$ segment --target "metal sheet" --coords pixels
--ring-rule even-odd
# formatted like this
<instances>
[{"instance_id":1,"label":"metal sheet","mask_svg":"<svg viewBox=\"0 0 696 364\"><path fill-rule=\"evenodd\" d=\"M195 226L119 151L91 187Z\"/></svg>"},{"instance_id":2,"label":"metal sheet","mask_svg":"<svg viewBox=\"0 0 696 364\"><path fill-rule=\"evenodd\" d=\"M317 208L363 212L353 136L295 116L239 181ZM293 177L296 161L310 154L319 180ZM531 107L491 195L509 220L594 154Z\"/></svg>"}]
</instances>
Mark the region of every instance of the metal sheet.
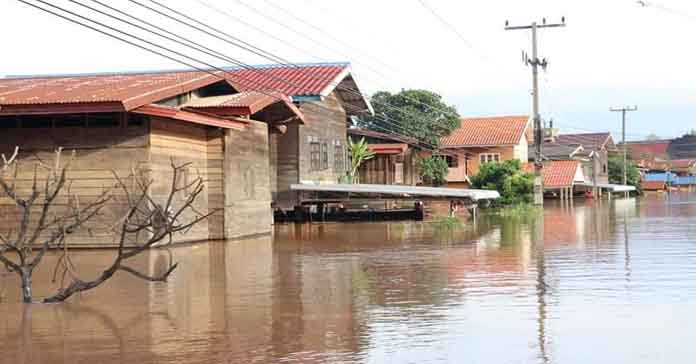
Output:
<instances>
[{"instance_id":1,"label":"metal sheet","mask_svg":"<svg viewBox=\"0 0 696 364\"><path fill-rule=\"evenodd\" d=\"M354 193L392 195L404 196L405 195L417 197L420 196L450 198L454 199L461 198L476 200L496 199L500 197L497 191L486 190L464 189L433 187L422 187L410 186L388 185L362 184L293 184L290 189L296 191Z\"/></svg>"}]
</instances>

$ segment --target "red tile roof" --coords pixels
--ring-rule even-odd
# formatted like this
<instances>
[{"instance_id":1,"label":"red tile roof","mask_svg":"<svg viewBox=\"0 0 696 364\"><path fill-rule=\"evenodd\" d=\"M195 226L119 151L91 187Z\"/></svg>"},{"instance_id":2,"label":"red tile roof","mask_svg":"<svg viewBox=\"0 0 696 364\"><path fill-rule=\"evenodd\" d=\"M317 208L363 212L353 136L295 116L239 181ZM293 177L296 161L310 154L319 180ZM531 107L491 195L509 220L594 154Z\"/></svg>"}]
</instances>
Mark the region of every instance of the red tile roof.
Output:
<instances>
[{"instance_id":1,"label":"red tile roof","mask_svg":"<svg viewBox=\"0 0 696 364\"><path fill-rule=\"evenodd\" d=\"M544 188L554 188L569 187L573 185L576 173L580 165L580 161L552 161L544 164L542 172Z\"/></svg>"},{"instance_id":2,"label":"red tile roof","mask_svg":"<svg viewBox=\"0 0 696 364\"><path fill-rule=\"evenodd\" d=\"M466 147L489 146L514 145L518 144L521 140L529 124L529 116L498 116L496 117L464 118L461 120L460 127L451 134L441 140L441 146L447 148Z\"/></svg>"},{"instance_id":3,"label":"red tile roof","mask_svg":"<svg viewBox=\"0 0 696 364\"><path fill-rule=\"evenodd\" d=\"M151 72L115 74L95 74L60 76L48 76L17 78L0 78L0 113L28 105L99 104L114 103L126 111L202 87L217 82L224 78L239 91L247 91L276 92L291 96L317 96L337 86L339 77L349 72L349 65L344 62L334 64L308 64L297 67L281 66L257 66L254 70L244 69L231 69L225 72L215 71L215 75L199 71Z\"/></svg>"},{"instance_id":4,"label":"red tile roof","mask_svg":"<svg viewBox=\"0 0 696 364\"><path fill-rule=\"evenodd\" d=\"M585 150L595 150L599 147L600 149L608 146L611 139L611 134L607 132L602 133L594 133L572 134L564 134L558 135L555 141L556 143L566 145L582 145Z\"/></svg>"},{"instance_id":5,"label":"red tile roof","mask_svg":"<svg viewBox=\"0 0 696 364\"><path fill-rule=\"evenodd\" d=\"M668 153L668 148L672 140L656 140L654 141L649 141L627 142L628 151L630 154L633 160L652 159L656 157L666 157Z\"/></svg>"},{"instance_id":6,"label":"red tile roof","mask_svg":"<svg viewBox=\"0 0 696 364\"><path fill-rule=\"evenodd\" d=\"M408 144L402 143L391 143L387 144L368 144L368 148L376 154L387 155L400 154L404 152L409 148Z\"/></svg>"}]
</instances>

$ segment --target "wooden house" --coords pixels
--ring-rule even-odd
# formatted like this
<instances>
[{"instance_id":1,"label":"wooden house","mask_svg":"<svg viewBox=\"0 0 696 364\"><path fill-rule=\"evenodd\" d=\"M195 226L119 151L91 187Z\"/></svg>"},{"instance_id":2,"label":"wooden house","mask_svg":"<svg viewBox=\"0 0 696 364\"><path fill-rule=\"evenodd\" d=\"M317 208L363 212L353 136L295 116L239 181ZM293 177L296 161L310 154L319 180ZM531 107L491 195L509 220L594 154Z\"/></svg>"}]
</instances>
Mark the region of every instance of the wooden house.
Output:
<instances>
[{"instance_id":1,"label":"wooden house","mask_svg":"<svg viewBox=\"0 0 696 364\"><path fill-rule=\"evenodd\" d=\"M448 187L467 187L469 183L469 177L475 175L478 171L480 166L486 163L495 163L515 159L525 163L528 158L528 145L533 136L530 116L496 116L494 117L463 118L458 129L441 140L441 149L447 153L446 157L450 168L446 179Z\"/></svg>"},{"instance_id":2,"label":"wooden house","mask_svg":"<svg viewBox=\"0 0 696 364\"><path fill-rule=\"evenodd\" d=\"M75 150L76 157L69 174L73 191L85 202L113 183L112 171L122 176L129 175L134 168L154 181L149 193L155 201L167 194L171 181L170 158L180 163L192 163L186 174L186 179L199 175L207 181L204 193L196 202L197 211L202 214L217 208L222 211L197 225L185 235L175 237L177 242L239 237L270 232L272 221L271 205L273 144L282 143L283 137L297 137L297 128L309 119L284 93L263 91L266 87L247 81L235 71L225 72L180 71L176 72L156 72L0 78L0 152L9 153L17 146L21 147L20 161L25 168L20 174L20 192L27 192L31 182L32 161L36 159L50 160L55 149ZM123 206L114 201L84 232L73 237L73 243L94 246L104 246L112 243L111 233L107 228L123 213ZM6 196L0 195L0 229L9 230L18 222L17 212Z\"/></svg>"},{"instance_id":3,"label":"wooden house","mask_svg":"<svg viewBox=\"0 0 696 364\"><path fill-rule=\"evenodd\" d=\"M277 209L292 209L297 203L297 193L290 190L291 184L302 183L337 183L346 173L349 167L347 156L347 129L352 117L372 112L372 107L359 88L348 63L321 63L319 64L305 64L300 67L280 66L268 66L259 68L268 76L261 77L255 72L248 70L241 70L239 75L252 80L263 87L271 88L288 96L303 114L305 123L287 123L283 134L271 134L269 146L272 201Z\"/></svg>"},{"instance_id":4,"label":"wooden house","mask_svg":"<svg viewBox=\"0 0 696 364\"><path fill-rule=\"evenodd\" d=\"M349 128L348 133L355 143L365 137L369 149L376 154L372 159L363 162L359 170L359 182L367 184L377 184L416 185L420 183L421 179L417 167L418 159L423 152L415 139L389 133L385 133L362 128Z\"/></svg>"}]
</instances>

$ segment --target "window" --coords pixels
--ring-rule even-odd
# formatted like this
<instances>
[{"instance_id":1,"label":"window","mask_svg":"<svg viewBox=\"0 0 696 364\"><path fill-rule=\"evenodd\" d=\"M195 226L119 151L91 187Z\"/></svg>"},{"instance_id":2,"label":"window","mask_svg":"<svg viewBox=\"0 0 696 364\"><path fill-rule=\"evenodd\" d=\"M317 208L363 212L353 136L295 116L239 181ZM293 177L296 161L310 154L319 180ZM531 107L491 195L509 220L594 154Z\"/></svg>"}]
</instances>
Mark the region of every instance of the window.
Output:
<instances>
[{"instance_id":1,"label":"window","mask_svg":"<svg viewBox=\"0 0 696 364\"><path fill-rule=\"evenodd\" d=\"M316 171L320 170L321 165L319 164L321 163L320 158L320 143L316 142L311 142L310 145L310 170L312 171Z\"/></svg>"},{"instance_id":2,"label":"window","mask_svg":"<svg viewBox=\"0 0 696 364\"><path fill-rule=\"evenodd\" d=\"M448 155L447 155L443 157L445 157L447 164L449 168L457 168L458 166L458 159L456 156Z\"/></svg>"},{"instance_id":3,"label":"window","mask_svg":"<svg viewBox=\"0 0 696 364\"><path fill-rule=\"evenodd\" d=\"M323 170L328 169L329 166L328 161L328 144L325 142L321 144L321 169Z\"/></svg>"},{"instance_id":4,"label":"window","mask_svg":"<svg viewBox=\"0 0 696 364\"><path fill-rule=\"evenodd\" d=\"M342 172L345 171L345 153L344 149L342 145L335 145L334 148L334 171L338 172Z\"/></svg>"},{"instance_id":5,"label":"window","mask_svg":"<svg viewBox=\"0 0 696 364\"><path fill-rule=\"evenodd\" d=\"M500 161L500 154L498 153L485 153L479 155L480 160L480 164L491 163L499 163Z\"/></svg>"}]
</instances>

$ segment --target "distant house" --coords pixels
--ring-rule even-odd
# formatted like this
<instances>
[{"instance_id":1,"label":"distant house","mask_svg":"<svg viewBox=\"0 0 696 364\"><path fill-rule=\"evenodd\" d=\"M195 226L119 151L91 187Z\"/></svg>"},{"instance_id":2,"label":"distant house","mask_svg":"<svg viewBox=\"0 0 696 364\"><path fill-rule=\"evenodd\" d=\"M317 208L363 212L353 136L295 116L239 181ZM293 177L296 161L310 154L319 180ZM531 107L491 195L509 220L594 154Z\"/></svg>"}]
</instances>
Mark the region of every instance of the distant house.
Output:
<instances>
[{"instance_id":1,"label":"distant house","mask_svg":"<svg viewBox=\"0 0 696 364\"><path fill-rule=\"evenodd\" d=\"M669 155L667 151L672 140L668 139L661 140L645 140L629 142L626 142L626 148L631 159L637 163L643 161L647 162L657 160L665 160L669 159Z\"/></svg>"},{"instance_id":2,"label":"distant house","mask_svg":"<svg viewBox=\"0 0 696 364\"><path fill-rule=\"evenodd\" d=\"M608 183L608 161L609 155L618 151L613 140L610 133L586 133L582 134L561 134L554 138L553 143L574 148L580 146L586 156L582 162L583 173L591 184L596 179L598 183Z\"/></svg>"},{"instance_id":3,"label":"distant house","mask_svg":"<svg viewBox=\"0 0 696 364\"><path fill-rule=\"evenodd\" d=\"M515 159L519 160L523 163L528 160L528 145L532 138L533 133L529 116L497 116L493 117L463 118L460 123L460 127L451 134L441 140L441 148L448 153L447 158L450 169L446 179L448 186L455 187L459 186L464 187L468 186L469 177L477 173L481 165L488 163L495 163Z\"/></svg>"},{"instance_id":4,"label":"distant house","mask_svg":"<svg viewBox=\"0 0 696 364\"><path fill-rule=\"evenodd\" d=\"M289 192L289 184L305 180L338 179L346 170L345 149L347 116L370 111L370 105L361 97L347 64L311 64L297 67L279 67L263 66L255 70L233 69L226 72L178 71L19 77L0 79L0 152L9 153L16 145L22 148L21 160L28 166L36 157L47 160L58 147L76 151L77 159L72 167L73 191L86 201L97 191L113 183L112 170L125 177L136 167L154 181L150 192L154 200L166 193L171 182L170 158L180 162L192 162L188 176L200 175L207 181L206 190L196 203L200 214L220 207L223 211L198 225L185 236L176 237L177 241L187 241L231 238L270 232L272 221L271 204L272 196ZM111 205L89 234L75 237L76 244L103 245L112 242L104 227L119 217L122 206ZM5 196L0 195L0 229L9 229L17 223L17 213ZM24 178L21 183L28 184L32 180Z\"/></svg>"},{"instance_id":5,"label":"distant house","mask_svg":"<svg viewBox=\"0 0 696 364\"><path fill-rule=\"evenodd\" d=\"M364 162L359 169L359 183L374 184L384 184L415 185L421 182L420 176L417 169L417 161L422 151L418 142L414 139L389 133L385 133L361 128L349 128L348 135L356 142L364 137L370 149L376 154L373 158Z\"/></svg>"}]
</instances>

